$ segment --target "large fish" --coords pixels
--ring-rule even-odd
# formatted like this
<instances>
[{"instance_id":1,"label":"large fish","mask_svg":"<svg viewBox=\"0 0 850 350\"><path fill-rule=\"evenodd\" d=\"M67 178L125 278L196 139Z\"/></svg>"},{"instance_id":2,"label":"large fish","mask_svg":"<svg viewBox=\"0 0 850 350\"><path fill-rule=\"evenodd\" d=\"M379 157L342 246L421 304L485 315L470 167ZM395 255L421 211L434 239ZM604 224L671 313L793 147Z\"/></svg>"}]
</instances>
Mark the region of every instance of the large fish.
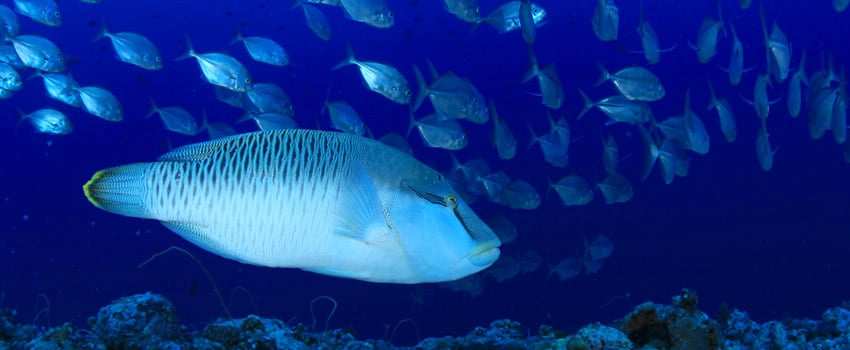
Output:
<instances>
[{"instance_id":1,"label":"large fish","mask_svg":"<svg viewBox=\"0 0 850 350\"><path fill-rule=\"evenodd\" d=\"M129 164L98 171L83 188L87 197L95 206L120 215L158 220L184 238L211 252L243 263L272 267L292 267L333 276L376 282L412 284L455 280L487 268L499 258L500 241L494 233L454 191L445 177L412 157L377 141L349 134L309 130L282 130L244 134L178 148L162 156L155 162Z\"/></svg>"}]
</instances>

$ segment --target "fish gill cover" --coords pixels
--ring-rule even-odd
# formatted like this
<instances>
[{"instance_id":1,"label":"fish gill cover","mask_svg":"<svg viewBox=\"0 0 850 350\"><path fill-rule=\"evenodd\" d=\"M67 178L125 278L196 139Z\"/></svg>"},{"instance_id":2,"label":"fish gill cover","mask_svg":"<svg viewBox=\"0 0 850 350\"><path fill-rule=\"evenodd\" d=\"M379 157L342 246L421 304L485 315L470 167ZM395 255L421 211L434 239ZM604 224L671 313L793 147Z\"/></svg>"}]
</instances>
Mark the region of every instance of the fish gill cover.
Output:
<instances>
[{"instance_id":1,"label":"fish gill cover","mask_svg":"<svg viewBox=\"0 0 850 350\"><path fill-rule=\"evenodd\" d=\"M455 334L506 316L530 328L543 323L575 331L581 324L618 318L644 300L662 302L685 287L701 292L701 309L713 312L723 303L746 310L756 321L786 315L811 318L848 297L850 238L846 224L850 205L850 143L846 142L848 23L845 2L750 1L535 1L297 1L84 1L19 0L0 2L0 19L6 43L0 46L0 142L3 148L0 171L0 307L18 308L20 318L46 326L45 305L54 324L65 319L81 326L100 307L118 298L149 290L168 296L186 323L204 323L224 314L213 289L192 260L167 254L137 270L139 262L173 244L187 248L208 268L233 315L255 314L310 323L310 300L328 294L339 302L331 326L350 327L366 337L381 338L389 324L412 318L423 336ZM98 170L124 164L151 161L177 147L231 134L295 127L357 133L405 150L452 182L456 193L501 237L501 257L489 269L454 282L415 285L375 284L308 273L294 269L273 269L242 264L196 248L155 221L119 217L90 206L79 188Z\"/></svg>"}]
</instances>

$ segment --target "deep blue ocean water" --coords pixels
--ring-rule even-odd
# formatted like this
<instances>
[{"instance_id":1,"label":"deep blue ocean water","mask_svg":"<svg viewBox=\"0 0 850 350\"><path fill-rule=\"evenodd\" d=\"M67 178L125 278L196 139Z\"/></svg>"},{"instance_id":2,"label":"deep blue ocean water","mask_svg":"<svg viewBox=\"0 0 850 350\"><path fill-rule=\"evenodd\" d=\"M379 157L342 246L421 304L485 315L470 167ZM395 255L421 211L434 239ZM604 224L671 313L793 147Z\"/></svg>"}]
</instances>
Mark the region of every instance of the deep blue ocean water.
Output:
<instances>
[{"instance_id":1,"label":"deep blue ocean water","mask_svg":"<svg viewBox=\"0 0 850 350\"><path fill-rule=\"evenodd\" d=\"M589 24L595 2L539 1L549 14L549 22L538 30L534 47L541 65L555 62L568 98L556 115L568 119L575 139L570 149L570 167L560 170L545 163L538 149L524 150L530 140L526 123L542 133L548 124L534 83L519 84L527 65L526 46L518 31L500 35L486 24L475 29L444 11L439 1L390 1L397 22L391 29L377 29L346 19L339 8L321 7L332 23L333 39L321 42L304 24L303 13L284 1L105 1L96 5L66 0L60 3L64 24L53 29L19 16L23 33L45 35L77 62L67 68L80 84L109 88L121 101L126 115L124 122L110 123L48 98L39 79L29 80L13 98L0 101L0 279L3 306L18 309L22 320L32 319L48 297L52 326L67 320L82 325L98 308L122 296L147 291L162 293L174 302L184 323L200 326L224 313L201 269L184 255L165 255L141 269L135 267L153 254L175 244L198 256L214 277L234 315L255 314L310 323L309 301L320 295L332 296L340 304L329 326L353 328L362 337L379 338L400 319L413 318L422 336L457 335L498 318L512 318L533 330L541 323L572 331L589 322L614 320L642 301L666 302L684 287L697 291L702 309L713 315L722 302L749 312L756 322L788 316L813 317L850 296L850 228L850 166L829 134L817 142L809 139L805 114L793 120L784 105L787 82L769 89L770 99L782 98L769 115L770 141L778 149L773 170L764 173L756 161L755 142L759 119L739 95L751 98L755 72L745 73L742 84L733 88L720 68L728 62L731 35L721 39L714 61L701 65L686 42L694 40L702 18L718 13L715 1L645 1L646 20L653 24L664 47L679 45L652 67L637 53L639 1L620 1L620 36L617 42L599 42ZM513 210L481 200L472 206L482 218L504 214L518 227L519 238L501 251L510 256L534 249L551 265L581 249L582 241L604 233L614 242L614 253L599 272L561 282L547 278L546 268L500 283L490 280L477 298L433 285L385 285L333 278L292 269L272 269L245 265L210 254L186 242L156 222L116 216L91 206L80 188L98 169L126 163L152 160L173 147L207 139L204 133L192 138L166 131L157 118L144 119L151 96L162 106L181 105L197 116L206 108L212 121L234 122L242 112L218 102L193 60L172 61L185 51L186 34L199 52L225 51L246 64L256 82L275 82L287 91L294 104L296 120L305 128L329 128L328 116L319 114L329 84L334 98L350 101L376 135L407 130L408 109L367 90L355 68L329 69L345 57L345 44L350 43L360 59L392 63L414 84L411 63L424 68L426 57L441 71L450 70L471 80L496 106L521 143L514 160L500 161L490 143L491 123L483 126L466 123L471 145L455 154L461 160L483 157L495 169L531 183L543 196L548 179L576 172L596 182L604 176L598 136L613 133L620 146L622 172L635 184L635 198L626 204L605 205L600 195L586 207L562 207L554 194L533 211ZM596 60L613 69L635 64L650 68L664 82L668 95L651 105L657 118L682 113L685 90L690 88L694 109L710 130L712 151L703 157L691 153L690 175L665 186L657 174L640 183L642 145L632 126L605 124L605 117L596 110L577 122L575 118L582 106L578 86L596 99L616 92L610 84L592 87L598 76ZM820 68L820 55L832 55L837 68L850 62L850 13L834 13L829 1L804 2L770 0L764 5L768 21L777 20L793 45L793 67L804 47L808 52L808 73ZM164 70L150 72L118 61L108 40L93 42L102 20L113 30L139 32L155 42L166 61ZM723 20L734 23L744 45L746 65L764 71L765 55L757 4L743 11L736 2L723 0ZM228 45L238 26L247 35L266 35L285 46L293 62L285 68L254 63L240 45ZM73 135L53 136L32 133L28 125L16 128L18 107L28 112L46 106L64 111L76 126ZM733 104L740 137L731 145L724 141L714 113L703 110L708 102L707 78ZM427 149L416 134L408 138L418 159L443 171L451 165L448 151ZM403 327L395 337L412 343L417 335ZM490 12L499 2L481 0L482 12ZM316 304L317 315L325 315L327 304ZM253 126L246 123L236 127L247 132Z\"/></svg>"}]
</instances>

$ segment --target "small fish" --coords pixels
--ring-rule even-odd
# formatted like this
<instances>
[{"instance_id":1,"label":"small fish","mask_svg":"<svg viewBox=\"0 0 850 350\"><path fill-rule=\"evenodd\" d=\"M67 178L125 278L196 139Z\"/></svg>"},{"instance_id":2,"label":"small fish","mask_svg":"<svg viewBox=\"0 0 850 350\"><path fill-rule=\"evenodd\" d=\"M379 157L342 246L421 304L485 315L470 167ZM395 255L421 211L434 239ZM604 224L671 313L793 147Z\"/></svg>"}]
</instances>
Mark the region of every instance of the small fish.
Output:
<instances>
[{"instance_id":1,"label":"small fish","mask_svg":"<svg viewBox=\"0 0 850 350\"><path fill-rule=\"evenodd\" d=\"M394 24L394 17L392 12L388 6L385 0L339 0L340 4L349 18L355 21L364 23L377 28L391 28Z\"/></svg>"},{"instance_id":2,"label":"small fish","mask_svg":"<svg viewBox=\"0 0 850 350\"><path fill-rule=\"evenodd\" d=\"M497 149L500 159L510 160L516 155L516 149L517 143L510 129L503 119L500 118L496 110L492 100L490 102L489 108L493 122L494 128L492 136L493 146Z\"/></svg>"},{"instance_id":3,"label":"small fish","mask_svg":"<svg viewBox=\"0 0 850 350\"><path fill-rule=\"evenodd\" d=\"M809 84L809 82L805 72L806 58L806 52L804 49L800 62L796 71L791 75L791 79L788 84L787 103L789 113L794 119L798 116L801 110L802 104L802 89L801 84Z\"/></svg>"},{"instance_id":4,"label":"small fish","mask_svg":"<svg viewBox=\"0 0 850 350\"><path fill-rule=\"evenodd\" d=\"M761 126L758 132L756 142L756 151L759 165L763 171L770 171L773 165L774 160L774 156L777 150L772 149L769 139L769 135L766 126L766 120L761 120Z\"/></svg>"},{"instance_id":5,"label":"small fish","mask_svg":"<svg viewBox=\"0 0 850 350\"><path fill-rule=\"evenodd\" d=\"M277 85L273 83L256 83L250 91L244 93L242 104L251 114L278 113L293 117L294 113L293 105L287 93Z\"/></svg>"},{"instance_id":6,"label":"small fish","mask_svg":"<svg viewBox=\"0 0 850 350\"><path fill-rule=\"evenodd\" d=\"M567 257L559 262L556 266L551 266L548 274L547 279L551 277L552 275L556 275L561 282L571 279L577 276L581 273L582 265L578 258L572 257Z\"/></svg>"},{"instance_id":7,"label":"small fish","mask_svg":"<svg viewBox=\"0 0 850 350\"><path fill-rule=\"evenodd\" d=\"M499 195L497 203L505 205L512 209L532 210L537 208L540 205L541 201L539 196L535 189L527 182L522 180L515 180L503 189Z\"/></svg>"},{"instance_id":8,"label":"small fish","mask_svg":"<svg viewBox=\"0 0 850 350\"><path fill-rule=\"evenodd\" d=\"M6 37L12 37L20 35L20 25L17 17L13 11L8 7L4 5L0 5L0 21L3 24Z\"/></svg>"},{"instance_id":9,"label":"small fish","mask_svg":"<svg viewBox=\"0 0 850 350\"><path fill-rule=\"evenodd\" d=\"M128 32L114 33L110 33L104 22L100 35L94 41L104 38L109 38L115 50L119 60L148 70L159 70L163 68L163 62L158 50L154 44L149 39L139 34Z\"/></svg>"},{"instance_id":10,"label":"small fish","mask_svg":"<svg viewBox=\"0 0 850 350\"><path fill-rule=\"evenodd\" d=\"M839 144L845 143L847 138L847 110L848 96L843 86L838 88L839 92L835 99L832 109L831 126L831 130L835 141Z\"/></svg>"},{"instance_id":11,"label":"small fish","mask_svg":"<svg viewBox=\"0 0 850 350\"><path fill-rule=\"evenodd\" d=\"M462 20L471 23L478 23L481 21L480 14L480 7L477 0L444 0L445 9L450 13Z\"/></svg>"},{"instance_id":12,"label":"small fish","mask_svg":"<svg viewBox=\"0 0 850 350\"><path fill-rule=\"evenodd\" d=\"M123 121L123 110L121 105L117 98L109 91L100 87L92 86L87 87L77 87L73 89L80 95L83 108L86 112L105 120L115 122Z\"/></svg>"},{"instance_id":13,"label":"small fish","mask_svg":"<svg viewBox=\"0 0 850 350\"><path fill-rule=\"evenodd\" d=\"M643 101L637 101L631 100L622 95L616 95L594 102L580 89L578 90L584 101L584 106L582 110L579 114L578 119L584 116L591 108L596 107L604 113L610 118L610 123L622 122L629 124L641 124L649 122L653 118L653 114L648 104Z\"/></svg>"},{"instance_id":14,"label":"small fish","mask_svg":"<svg viewBox=\"0 0 850 350\"><path fill-rule=\"evenodd\" d=\"M539 269L543 262L542 258L539 253L533 250L528 250L519 257L519 262L522 268L522 273L531 273L536 271Z\"/></svg>"},{"instance_id":15,"label":"small fish","mask_svg":"<svg viewBox=\"0 0 850 350\"><path fill-rule=\"evenodd\" d=\"M578 175L568 175L553 183L549 183L549 190L554 189L560 198L561 202L564 206L582 206L591 202L594 197L593 190L589 183L582 177Z\"/></svg>"},{"instance_id":16,"label":"small fish","mask_svg":"<svg viewBox=\"0 0 850 350\"><path fill-rule=\"evenodd\" d=\"M545 161L554 167L563 168L567 166L569 162L569 146L570 144L568 124L561 118L562 125L557 126L561 129L566 131L553 132L552 130L556 130L553 122L550 119L550 132L544 135L537 136L533 129L529 125L532 140L527 148L531 148L534 144L539 144Z\"/></svg>"},{"instance_id":17,"label":"small fish","mask_svg":"<svg viewBox=\"0 0 850 350\"><path fill-rule=\"evenodd\" d=\"M784 33L774 21L770 34L768 34L763 5L760 3L760 17L767 55L768 70L779 82L783 82L787 77L790 71L791 47Z\"/></svg>"},{"instance_id":18,"label":"small fish","mask_svg":"<svg viewBox=\"0 0 850 350\"><path fill-rule=\"evenodd\" d=\"M499 238L502 244L507 244L515 241L518 236L518 231L516 226L507 218L503 216L499 215L486 220L486 223L493 231Z\"/></svg>"},{"instance_id":19,"label":"small fish","mask_svg":"<svg viewBox=\"0 0 850 350\"><path fill-rule=\"evenodd\" d=\"M366 131L366 126L361 119L358 113L351 105L346 102L341 100L337 101L327 101L324 103L323 112L327 109L333 128L343 132L355 134L362 137Z\"/></svg>"},{"instance_id":20,"label":"small fish","mask_svg":"<svg viewBox=\"0 0 850 350\"><path fill-rule=\"evenodd\" d=\"M704 124L698 116L693 111L690 107L690 93L687 89L685 99L685 107L683 115L683 125L687 138L687 145L689 149L698 154L703 155L708 153L710 146L710 137Z\"/></svg>"},{"instance_id":21,"label":"small fish","mask_svg":"<svg viewBox=\"0 0 850 350\"><path fill-rule=\"evenodd\" d=\"M534 44L536 37L536 24L535 24L531 7L532 6L530 0L521 0L519 11L518 15L519 15L521 33L524 40L526 44L530 45Z\"/></svg>"},{"instance_id":22,"label":"small fish","mask_svg":"<svg viewBox=\"0 0 850 350\"><path fill-rule=\"evenodd\" d=\"M56 73L64 71L66 67L63 54L59 48L52 42L44 37L33 35L21 35L13 38L8 38L12 43L17 54L25 66L39 70L49 72Z\"/></svg>"},{"instance_id":23,"label":"small fish","mask_svg":"<svg viewBox=\"0 0 850 350\"><path fill-rule=\"evenodd\" d=\"M307 25L316 36L323 40L328 41L331 37L331 28L328 20L324 13L316 7L304 2L305 1L296 1L296 6L301 7L305 17L305 21Z\"/></svg>"},{"instance_id":24,"label":"small fish","mask_svg":"<svg viewBox=\"0 0 850 350\"><path fill-rule=\"evenodd\" d=\"M491 25L501 34L520 29L521 27L519 11L520 11L521 1L517 0L513 0L504 3L492 11L480 21ZM531 3L531 9L532 17L536 27L539 28L546 23L547 13L545 9L534 3Z\"/></svg>"},{"instance_id":25,"label":"small fish","mask_svg":"<svg viewBox=\"0 0 850 350\"><path fill-rule=\"evenodd\" d=\"M167 130L190 136L194 136L203 131L206 125L198 125L194 117L187 111L183 108L178 106L160 107L157 106L153 99L149 100L151 105L150 110L146 116L147 118L155 114L158 114Z\"/></svg>"},{"instance_id":26,"label":"small fish","mask_svg":"<svg viewBox=\"0 0 850 350\"><path fill-rule=\"evenodd\" d=\"M731 29L733 36L733 43L731 51L729 65L727 70L730 82L733 86L737 86L740 82L743 74L745 72L744 65L744 52L743 46L739 39L734 25L730 24Z\"/></svg>"},{"instance_id":27,"label":"small fish","mask_svg":"<svg viewBox=\"0 0 850 350\"><path fill-rule=\"evenodd\" d=\"M39 23L49 26L60 26L62 22L62 17L58 5L55 0L14 0L17 12Z\"/></svg>"},{"instance_id":28,"label":"small fish","mask_svg":"<svg viewBox=\"0 0 850 350\"><path fill-rule=\"evenodd\" d=\"M239 133L227 124L219 122L215 122L207 124L206 129L210 139L211 140L219 139L224 137L233 136Z\"/></svg>"},{"instance_id":29,"label":"small fish","mask_svg":"<svg viewBox=\"0 0 850 350\"><path fill-rule=\"evenodd\" d=\"M57 135L64 135L69 134L73 131L73 127L70 121L62 112L50 108L46 109L41 109L25 115L22 111L18 111L21 117L20 121L28 120L33 127L35 132Z\"/></svg>"},{"instance_id":30,"label":"small fish","mask_svg":"<svg viewBox=\"0 0 850 350\"><path fill-rule=\"evenodd\" d=\"M79 94L76 90L79 86L75 80L69 74L47 73L36 71L33 77L37 76L42 78L46 91L51 98L58 100L74 107L82 107L82 102Z\"/></svg>"},{"instance_id":31,"label":"small fish","mask_svg":"<svg viewBox=\"0 0 850 350\"><path fill-rule=\"evenodd\" d=\"M353 65L357 66L363 79L370 90L377 93L398 104L409 104L411 99L412 93L406 79L398 70L391 66L386 64L375 62L363 61L357 60L350 45L347 48L347 58L332 68L335 70L349 65Z\"/></svg>"},{"instance_id":32,"label":"small fish","mask_svg":"<svg viewBox=\"0 0 850 350\"><path fill-rule=\"evenodd\" d=\"M377 141L345 133L295 129L252 133L180 147L162 156L155 162L127 164L99 171L83 187L85 195L93 205L109 212L125 216L159 220L168 228L205 250L243 263L261 266L297 268L326 275L374 282L407 284L452 281L486 269L498 259L500 242L493 232L456 193L441 174L413 158Z\"/></svg>"},{"instance_id":33,"label":"small fish","mask_svg":"<svg viewBox=\"0 0 850 350\"><path fill-rule=\"evenodd\" d=\"M754 85L754 92L752 104L754 107L757 116L762 120L766 120L769 115L771 102L768 97L767 92L767 87L771 84L769 76L766 74L759 74Z\"/></svg>"},{"instance_id":34,"label":"small fish","mask_svg":"<svg viewBox=\"0 0 850 350\"><path fill-rule=\"evenodd\" d=\"M633 189L631 183L626 177L619 173L610 175L596 185L602 193L605 200L606 204L626 203L633 197Z\"/></svg>"},{"instance_id":35,"label":"small fish","mask_svg":"<svg viewBox=\"0 0 850 350\"><path fill-rule=\"evenodd\" d=\"M565 98L562 85L555 68L554 63L540 69L533 48L529 46L528 52L529 68L522 80L523 84L535 77L537 78L542 98L543 105L551 109L559 110L563 103Z\"/></svg>"},{"instance_id":36,"label":"small fish","mask_svg":"<svg viewBox=\"0 0 850 350\"><path fill-rule=\"evenodd\" d=\"M266 37L258 36L254 36L244 37L241 32L237 29L235 38L231 41L231 45L236 43L241 42L253 60L275 66L285 66L289 64L290 60L287 51L278 43Z\"/></svg>"},{"instance_id":37,"label":"small fish","mask_svg":"<svg viewBox=\"0 0 850 350\"><path fill-rule=\"evenodd\" d=\"M429 69L435 81L428 86L415 64L413 68L419 88L419 92L414 103L414 111L419 108L426 97L428 97L437 114L446 119L464 119L477 124L483 124L490 120L486 100L480 92L469 80L457 76L450 72L438 76L435 70L429 61Z\"/></svg>"},{"instance_id":38,"label":"small fish","mask_svg":"<svg viewBox=\"0 0 850 350\"><path fill-rule=\"evenodd\" d=\"M586 240L584 242L585 247L584 254L589 260L595 261L599 261L607 258L611 256L613 252L613 244L607 236L603 235L599 235L590 242Z\"/></svg>"},{"instance_id":39,"label":"small fish","mask_svg":"<svg viewBox=\"0 0 850 350\"><path fill-rule=\"evenodd\" d=\"M5 63L0 63L0 89L11 91L17 91L21 89L23 84L20 76L16 70L11 66Z\"/></svg>"},{"instance_id":40,"label":"small fish","mask_svg":"<svg viewBox=\"0 0 850 350\"><path fill-rule=\"evenodd\" d=\"M245 96L241 93L222 87L213 85L216 99L233 107L238 108L244 108L244 102Z\"/></svg>"},{"instance_id":41,"label":"small fish","mask_svg":"<svg viewBox=\"0 0 850 350\"><path fill-rule=\"evenodd\" d=\"M465 148L468 143L468 138L462 127L456 120L448 119L443 119L435 114L431 114L416 121L411 113L409 130L415 128L419 131L425 145L429 147L438 148L449 150L457 150Z\"/></svg>"},{"instance_id":42,"label":"small fish","mask_svg":"<svg viewBox=\"0 0 850 350\"><path fill-rule=\"evenodd\" d=\"M594 33L600 41L613 41L617 40L619 23L619 10L614 1L615 0L598 0L591 21Z\"/></svg>"},{"instance_id":43,"label":"small fish","mask_svg":"<svg viewBox=\"0 0 850 350\"><path fill-rule=\"evenodd\" d=\"M484 271L484 274L491 277L495 280L500 283L518 276L522 270L522 266L520 265L519 261L512 257L508 256L504 256Z\"/></svg>"},{"instance_id":44,"label":"small fish","mask_svg":"<svg viewBox=\"0 0 850 350\"><path fill-rule=\"evenodd\" d=\"M850 0L833 0L832 2L834 10L839 13L840 13L846 10L850 4Z\"/></svg>"},{"instance_id":45,"label":"small fish","mask_svg":"<svg viewBox=\"0 0 850 350\"><path fill-rule=\"evenodd\" d=\"M835 101L839 94L839 89L831 86L825 86L811 93L813 97L807 100L809 116L808 124L810 137L816 140L821 138L825 134L826 130L830 129L832 124L833 111Z\"/></svg>"},{"instance_id":46,"label":"small fish","mask_svg":"<svg viewBox=\"0 0 850 350\"><path fill-rule=\"evenodd\" d=\"M616 141L610 133L607 137L602 139L603 145L603 164L606 171L609 175L616 173L619 160L619 152L618 147Z\"/></svg>"},{"instance_id":47,"label":"small fish","mask_svg":"<svg viewBox=\"0 0 850 350\"><path fill-rule=\"evenodd\" d=\"M710 18L705 18L702 23L697 36L696 45L691 45L694 50L696 51L699 62L705 64L711 61L716 53L717 44L719 39L718 35L723 27L723 22Z\"/></svg>"},{"instance_id":48,"label":"small fish","mask_svg":"<svg viewBox=\"0 0 850 350\"><path fill-rule=\"evenodd\" d=\"M269 113L253 114L248 113L236 123L248 120L253 120L261 131L281 130L288 129L297 129L299 126L291 116L274 112L267 112Z\"/></svg>"},{"instance_id":49,"label":"small fish","mask_svg":"<svg viewBox=\"0 0 850 350\"><path fill-rule=\"evenodd\" d=\"M734 142L737 135L737 129L736 122L732 108L728 101L724 98L718 99L716 95L711 81L709 80L710 101L707 110L716 109L722 132L728 143Z\"/></svg>"},{"instance_id":50,"label":"small fish","mask_svg":"<svg viewBox=\"0 0 850 350\"><path fill-rule=\"evenodd\" d=\"M399 151L405 154L409 155L413 155L412 149L408 143L405 138L398 134L390 132L384 135L378 139L378 141Z\"/></svg>"},{"instance_id":51,"label":"small fish","mask_svg":"<svg viewBox=\"0 0 850 350\"><path fill-rule=\"evenodd\" d=\"M510 185L512 181L508 175L502 171L498 171L476 178L475 180L476 188L472 188L473 193L486 195L491 202L500 204L501 196L506 187Z\"/></svg>"},{"instance_id":52,"label":"small fish","mask_svg":"<svg viewBox=\"0 0 850 350\"><path fill-rule=\"evenodd\" d=\"M630 66L611 74L607 70L601 63L597 63L601 75L596 83L596 87L607 81L611 81L617 88L622 95L631 100L644 101L650 102L659 100L665 96L665 90L658 77L648 70L639 66Z\"/></svg>"},{"instance_id":53,"label":"small fish","mask_svg":"<svg viewBox=\"0 0 850 350\"><path fill-rule=\"evenodd\" d=\"M192 46L191 42L187 36L186 40L187 48L187 52L176 59L179 60L190 58L196 59L205 79L210 83L214 85L223 87L238 92L245 92L251 90L253 86L251 76L246 68L237 60L231 56L221 53L204 53L200 54L196 53Z\"/></svg>"}]
</instances>

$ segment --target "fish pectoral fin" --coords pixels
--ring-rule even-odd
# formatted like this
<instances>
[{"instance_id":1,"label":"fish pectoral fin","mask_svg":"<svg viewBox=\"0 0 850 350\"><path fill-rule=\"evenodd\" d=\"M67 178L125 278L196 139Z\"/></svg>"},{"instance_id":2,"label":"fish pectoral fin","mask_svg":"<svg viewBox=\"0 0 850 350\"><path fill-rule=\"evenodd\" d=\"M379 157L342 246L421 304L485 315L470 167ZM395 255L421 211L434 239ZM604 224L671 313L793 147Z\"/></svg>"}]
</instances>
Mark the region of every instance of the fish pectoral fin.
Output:
<instances>
[{"instance_id":1,"label":"fish pectoral fin","mask_svg":"<svg viewBox=\"0 0 850 350\"><path fill-rule=\"evenodd\" d=\"M334 233L369 243L385 235L385 232L389 230L376 189L370 177L360 165L353 165L349 171L349 175L340 188L341 193L339 198L338 211Z\"/></svg>"}]
</instances>

